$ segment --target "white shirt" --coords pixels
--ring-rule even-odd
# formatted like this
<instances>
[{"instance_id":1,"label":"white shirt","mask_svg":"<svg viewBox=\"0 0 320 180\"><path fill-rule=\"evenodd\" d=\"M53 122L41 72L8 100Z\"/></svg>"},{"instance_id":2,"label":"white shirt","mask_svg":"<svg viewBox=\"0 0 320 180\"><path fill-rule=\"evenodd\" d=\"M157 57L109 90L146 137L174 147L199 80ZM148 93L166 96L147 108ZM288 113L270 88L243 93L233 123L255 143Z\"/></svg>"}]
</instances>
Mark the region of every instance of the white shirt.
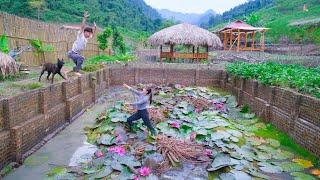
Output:
<instances>
[{"instance_id":1,"label":"white shirt","mask_svg":"<svg viewBox=\"0 0 320 180\"><path fill-rule=\"evenodd\" d=\"M85 37L83 32L81 31L79 31L77 35L77 38L75 42L73 43L72 50L73 51L77 53L79 53L83 50L85 49L86 45L88 40Z\"/></svg>"}]
</instances>

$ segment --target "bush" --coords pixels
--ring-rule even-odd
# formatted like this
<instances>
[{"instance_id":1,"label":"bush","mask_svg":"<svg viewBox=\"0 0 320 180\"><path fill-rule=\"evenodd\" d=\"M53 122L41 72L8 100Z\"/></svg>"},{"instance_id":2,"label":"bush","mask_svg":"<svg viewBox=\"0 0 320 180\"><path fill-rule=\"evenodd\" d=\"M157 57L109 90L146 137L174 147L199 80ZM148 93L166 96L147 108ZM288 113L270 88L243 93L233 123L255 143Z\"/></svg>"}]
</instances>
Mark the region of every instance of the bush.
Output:
<instances>
[{"instance_id":1,"label":"bush","mask_svg":"<svg viewBox=\"0 0 320 180\"><path fill-rule=\"evenodd\" d=\"M267 62L263 63L253 64L242 62L237 62L231 64L227 66L227 71L232 74L238 76L248 79L255 79L264 84L293 88L302 93L309 94L318 98L320 98L320 73L319 68L307 68L299 65L291 64L287 65L273 62Z\"/></svg>"},{"instance_id":2,"label":"bush","mask_svg":"<svg viewBox=\"0 0 320 180\"><path fill-rule=\"evenodd\" d=\"M85 65L82 70L86 72L94 72L98 70L103 68L105 66L101 64L87 64L89 65Z\"/></svg>"},{"instance_id":3,"label":"bush","mask_svg":"<svg viewBox=\"0 0 320 180\"><path fill-rule=\"evenodd\" d=\"M136 59L136 57L131 55L118 55L114 56L104 55L100 55L98 56L94 56L90 58L85 61L85 65L88 64L93 64L106 63L110 63L118 61L125 62L131 61Z\"/></svg>"}]
</instances>

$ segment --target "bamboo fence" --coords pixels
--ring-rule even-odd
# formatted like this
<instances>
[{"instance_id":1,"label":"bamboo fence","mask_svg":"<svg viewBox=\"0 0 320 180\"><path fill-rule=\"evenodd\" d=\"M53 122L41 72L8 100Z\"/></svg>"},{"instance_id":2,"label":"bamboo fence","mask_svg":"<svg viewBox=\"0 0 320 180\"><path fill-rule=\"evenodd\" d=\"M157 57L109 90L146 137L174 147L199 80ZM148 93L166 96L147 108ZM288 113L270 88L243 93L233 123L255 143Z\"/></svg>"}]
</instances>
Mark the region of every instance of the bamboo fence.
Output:
<instances>
[{"instance_id":1,"label":"bamboo fence","mask_svg":"<svg viewBox=\"0 0 320 180\"><path fill-rule=\"evenodd\" d=\"M77 30L65 29L61 28L62 25L43 22L20 17L1 12L0 15L0 35L4 34L8 37L8 41L10 49L30 45L29 40L37 39L41 40L44 44L48 45L52 45L54 47L54 51L50 52L45 52L43 56L38 56L31 50L23 52L20 56L20 61L28 65L34 66L39 65L44 62L56 62L57 58L63 58L68 61L67 52L71 49L72 45L76 38ZM95 36L94 38L90 39L85 50L84 50L82 55L86 57L97 55L104 52L97 47L98 44ZM109 52L109 50L105 50L105 52ZM99 28L97 31L101 31Z\"/></svg>"}]
</instances>

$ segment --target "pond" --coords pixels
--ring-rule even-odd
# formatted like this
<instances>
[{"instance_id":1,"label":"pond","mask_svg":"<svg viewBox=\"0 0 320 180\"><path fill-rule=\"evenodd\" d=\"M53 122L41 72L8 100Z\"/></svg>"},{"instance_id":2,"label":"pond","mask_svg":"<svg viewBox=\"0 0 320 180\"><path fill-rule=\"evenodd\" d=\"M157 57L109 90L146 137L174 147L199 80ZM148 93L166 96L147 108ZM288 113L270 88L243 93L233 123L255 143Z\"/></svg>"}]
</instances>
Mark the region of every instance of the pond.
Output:
<instances>
[{"instance_id":1,"label":"pond","mask_svg":"<svg viewBox=\"0 0 320 180\"><path fill-rule=\"evenodd\" d=\"M80 178L91 179L105 178L110 179L242 179L319 179L319 163L317 158L296 144L288 136L274 128L271 124L267 124L255 117L247 106L238 107L235 98L219 90L201 87L184 87L180 85L172 85L170 86L154 86L153 104L148 111L157 130L157 136L151 136L141 121L135 122L134 132L128 130L126 120L134 110L124 105L124 101L117 101L114 106L109 108L104 112L90 120L95 119L95 123L84 128L90 148L95 150L80 153L72 162L71 166L54 166L46 176L50 179L76 179Z\"/></svg>"}]
</instances>

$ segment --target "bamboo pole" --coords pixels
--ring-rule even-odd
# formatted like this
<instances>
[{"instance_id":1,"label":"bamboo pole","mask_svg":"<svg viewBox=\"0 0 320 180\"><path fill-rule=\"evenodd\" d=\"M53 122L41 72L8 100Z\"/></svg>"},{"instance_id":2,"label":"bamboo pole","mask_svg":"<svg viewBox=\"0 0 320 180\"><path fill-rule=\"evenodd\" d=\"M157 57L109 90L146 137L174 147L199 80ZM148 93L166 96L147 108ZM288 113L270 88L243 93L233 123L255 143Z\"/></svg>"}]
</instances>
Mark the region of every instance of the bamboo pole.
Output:
<instances>
[{"instance_id":1,"label":"bamboo pole","mask_svg":"<svg viewBox=\"0 0 320 180\"><path fill-rule=\"evenodd\" d=\"M245 36L245 48L247 48L247 41L248 33L246 31Z\"/></svg>"},{"instance_id":2,"label":"bamboo pole","mask_svg":"<svg viewBox=\"0 0 320 180\"><path fill-rule=\"evenodd\" d=\"M241 36L240 29L238 29L238 39L237 37L238 41L237 48L237 52L241 51L240 50L240 40Z\"/></svg>"},{"instance_id":3,"label":"bamboo pole","mask_svg":"<svg viewBox=\"0 0 320 180\"><path fill-rule=\"evenodd\" d=\"M227 40L228 42L227 37L227 36L226 32L222 32L224 33L224 50L226 50L227 46L226 48L227 45Z\"/></svg>"},{"instance_id":4,"label":"bamboo pole","mask_svg":"<svg viewBox=\"0 0 320 180\"><path fill-rule=\"evenodd\" d=\"M233 42L232 41L233 37L231 36L233 36L232 31L231 29L230 34L230 42L229 43L230 47L229 51L231 49Z\"/></svg>"},{"instance_id":5,"label":"bamboo pole","mask_svg":"<svg viewBox=\"0 0 320 180\"><path fill-rule=\"evenodd\" d=\"M253 32L252 36L252 40L251 51L253 51L255 46L255 32Z\"/></svg>"}]
</instances>

